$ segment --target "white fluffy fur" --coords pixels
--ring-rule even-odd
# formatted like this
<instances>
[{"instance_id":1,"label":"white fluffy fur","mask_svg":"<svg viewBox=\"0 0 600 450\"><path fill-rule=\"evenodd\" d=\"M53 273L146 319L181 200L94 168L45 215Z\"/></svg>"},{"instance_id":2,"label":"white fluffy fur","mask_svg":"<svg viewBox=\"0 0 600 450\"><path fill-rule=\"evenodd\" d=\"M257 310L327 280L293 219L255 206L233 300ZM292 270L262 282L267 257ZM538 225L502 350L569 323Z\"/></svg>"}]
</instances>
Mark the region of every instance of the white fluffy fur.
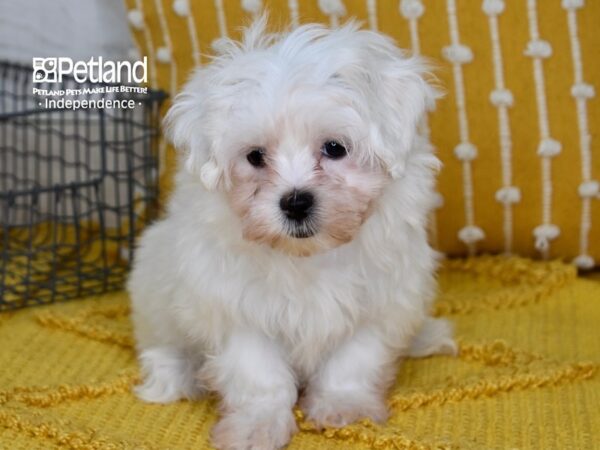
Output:
<instances>
[{"instance_id":1,"label":"white fluffy fur","mask_svg":"<svg viewBox=\"0 0 600 450\"><path fill-rule=\"evenodd\" d=\"M418 356L457 351L447 324L426 316L435 290L436 255L426 242L426 217L434 201L434 173L438 163L428 143L416 133L418 120L437 95L425 79L425 66L420 59L407 57L385 37L350 24L332 31L317 25L302 26L286 35L266 35L264 17L247 30L243 43L223 42L221 55L210 65L196 72L173 104L166 120L172 140L184 155L166 217L149 228L141 239L129 285L138 350L145 381L137 390L139 398L156 403L195 397L205 389L218 391L222 398L222 418L213 432L214 445L223 449L274 449L286 444L296 428L292 410L301 388L300 406L320 426L341 426L362 417L385 420L385 392L394 378L397 359L408 354ZM318 234L305 240L288 236L275 199L294 186L313 189L321 203ZM321 140L335 138L350 150L343 160L327 160L318 152ZM252 168L244 156L254 144L267 148L269 168ZM360 218L354 225L327 222L333 213ZM341 230L348 231L344 243L330 236ZM254 238L252 226L264 228L264 236ZM346 195L343 210L334 201Z\"/></svg>"}]
</instances>

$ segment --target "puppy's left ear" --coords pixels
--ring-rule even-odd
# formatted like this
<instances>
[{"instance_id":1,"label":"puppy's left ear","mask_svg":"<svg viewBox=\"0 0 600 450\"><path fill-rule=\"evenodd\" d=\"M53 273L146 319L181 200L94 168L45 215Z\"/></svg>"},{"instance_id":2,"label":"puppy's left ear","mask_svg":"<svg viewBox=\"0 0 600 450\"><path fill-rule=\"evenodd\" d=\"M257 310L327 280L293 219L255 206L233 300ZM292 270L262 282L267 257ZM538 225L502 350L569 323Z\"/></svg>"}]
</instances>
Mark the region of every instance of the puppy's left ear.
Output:
<instances>
[{"instance_id":1,"label":"puppy's left ear","mask_svg":"<svg viewBox=\"0 0 600 450\"><path fill-rule=\"evenodd\" d=\"M198 176L207 190L213 190L217 188L223 178L223 171L217 162L214 150L219 145L209 133L212 118L210 112L208 89L205 80L205 69L198 69L190 80L184 87L181 93L175 97L173 104L165 116L164 123L167 136L179 153L185 169L189 172Z\"/></svg>"},{"instance_id":2,"label":"puppy's left ear","mask_svg":"<svg viewBox=\"0 0 600 450\"><path fill-rule=\"evenodd\" d=\"M414 144L419 124L426 111L434 109L435 100L441 96L441 92L431 84L433 77L430 73L430 67L424 58L406 55L396 47L392 40L377 33L367 31L363 31L367 36L366 66L368 71L367 82L374 98L371 104L372 123L370 132L372 145L376 147L372 150L384 163L393 178L399 178L404 174L407 158Z\"/></svg>"}]
</instances>

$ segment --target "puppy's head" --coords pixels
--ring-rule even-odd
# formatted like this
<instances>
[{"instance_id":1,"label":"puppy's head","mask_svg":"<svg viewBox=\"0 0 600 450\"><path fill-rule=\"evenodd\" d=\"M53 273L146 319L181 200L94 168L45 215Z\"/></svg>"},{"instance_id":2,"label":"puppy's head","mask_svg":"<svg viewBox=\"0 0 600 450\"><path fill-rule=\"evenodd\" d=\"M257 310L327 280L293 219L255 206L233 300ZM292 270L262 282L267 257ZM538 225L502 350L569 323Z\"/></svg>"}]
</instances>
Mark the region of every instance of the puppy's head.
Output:
<instances>
[{"instance_id":1,"label":"puppy's head","mask_svg":"<svg viewBox=\"0 0 600 450\"><path fill-rule=\"evenodd\" d=\"M287 34L275 35L265 33L265 21L263 17L247 29L242 42L222 41L218 45L220 53L210 65L197 70L174 103L166 118L169 135L177 148L184 151L185 169L199 177L207 190L222 190L231 208L239 218L245 239L266 244L294 255L310 255L351 241L376 207L377 199L387 184L403 175L416 132L417 123L427 107L433 104L436 92L424 79L425 67L421 60L404 56L388 38L373 32L360 30L352 23L333 31L318 25L303 26Z\"/></svg>"}]
</instances>

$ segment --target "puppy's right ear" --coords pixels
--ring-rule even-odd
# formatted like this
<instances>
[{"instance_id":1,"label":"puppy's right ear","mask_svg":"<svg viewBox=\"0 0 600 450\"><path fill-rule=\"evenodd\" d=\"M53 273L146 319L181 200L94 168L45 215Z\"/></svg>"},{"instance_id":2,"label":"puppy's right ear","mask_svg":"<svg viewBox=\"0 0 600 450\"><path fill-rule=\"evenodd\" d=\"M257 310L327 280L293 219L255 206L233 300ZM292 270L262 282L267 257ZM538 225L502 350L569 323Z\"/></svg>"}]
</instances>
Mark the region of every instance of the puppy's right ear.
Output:
<instances>
[{"instance_id":1,"label":"puppy's right ear","mask_svg":"<svg viewBox=\"0 0 600 450\"><path fill-rule=\"evenodd\" d=\"M213 150L213 144L207 135L206 130L209 119L204 76L201 68L185 86L182 92L175 97L173 104L164 118L164 125L167 137L173 144L183 160L185 170L200 177L201 181L208 190L213 190L217 188L222 178L223 172L219 167L214 157Z\"/></svg>"}]
</instances>

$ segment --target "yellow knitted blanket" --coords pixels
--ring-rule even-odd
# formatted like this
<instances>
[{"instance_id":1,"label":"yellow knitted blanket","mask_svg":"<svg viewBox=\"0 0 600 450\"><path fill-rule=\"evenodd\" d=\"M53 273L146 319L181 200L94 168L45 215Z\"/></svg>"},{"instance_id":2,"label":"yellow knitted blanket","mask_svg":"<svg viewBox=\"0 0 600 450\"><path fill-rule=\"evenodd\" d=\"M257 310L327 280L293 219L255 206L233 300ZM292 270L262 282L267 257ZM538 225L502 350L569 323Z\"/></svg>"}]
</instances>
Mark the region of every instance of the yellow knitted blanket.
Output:
<instances>
[{"instance_id":1,"label":"yellow knitted blanket","mask_svg":"<svg viewBox=\"0 0 600 450\"><path fill-rule=\"evenodd\" d=\"M317 431L296 412L301 431L292 441L289 449L401 449L424 448L501 449L600 449L600 332L600 281L577 278L573 268L558 262L543 263L513 258L487 257L447 262L440 275L441 290L435 312L453 320L460 346L460 357L436 357L402 362L396 384L389 394L390 419L384 426L365 421L345 428ZM140 403L130 392L138 377L128 317L128 300L124 292L86 300L0 315L0 449L209 449L209 432L217 417L215 398L163 406Z\"/></svg>"}]
</instances>

